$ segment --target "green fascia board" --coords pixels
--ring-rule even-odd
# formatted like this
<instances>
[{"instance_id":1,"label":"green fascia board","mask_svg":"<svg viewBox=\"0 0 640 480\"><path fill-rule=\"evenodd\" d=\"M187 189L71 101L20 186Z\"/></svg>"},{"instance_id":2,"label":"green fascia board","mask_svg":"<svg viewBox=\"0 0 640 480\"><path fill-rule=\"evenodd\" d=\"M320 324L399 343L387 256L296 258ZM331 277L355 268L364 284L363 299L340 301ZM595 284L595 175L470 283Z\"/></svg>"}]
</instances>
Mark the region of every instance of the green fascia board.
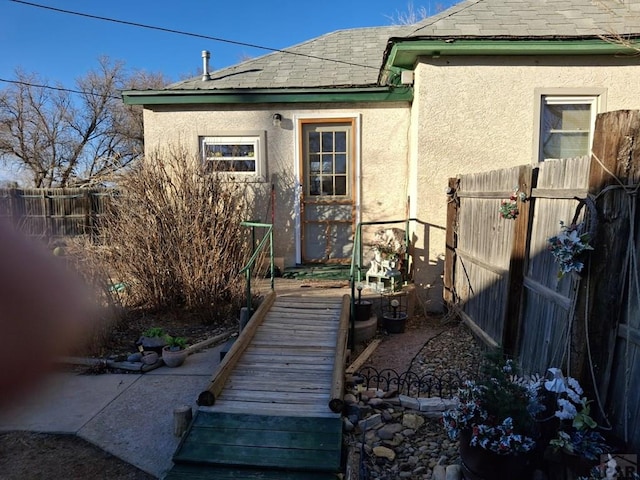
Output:
<instances>
[{"instance_id":1,"label":"green fascia board","mask_svg":"<svg viewBox=\"0 0 640 480\"><path fill-rule=\"evenodd\" d=\"M338 103L379 102L411 102L413 98L413 89L408 86L395 87L390 85L382 87L325 89L236 89L204 90L149 90L141 91L131 90L122 92L124 103L130 105L163 105L186 104L259 104L282 103Z\"/></svg>"},{"instance_id":2,"label":"green fascia board","mask_svg":"<svg viewBox=\"0 0 640 480\"><path fill-rule=\"evenodd\" d=\"M388 71L393 67L404 69L414 69L418 57L423 56L439 57L443 56L508 55L603 55L638 54L636 50L613 42L600 39L506 39L459 39L453 38L412 40L400 39L391 39L384 70ZM634 40L640 49L640 43Z\"/></svg>"}]
</instances>

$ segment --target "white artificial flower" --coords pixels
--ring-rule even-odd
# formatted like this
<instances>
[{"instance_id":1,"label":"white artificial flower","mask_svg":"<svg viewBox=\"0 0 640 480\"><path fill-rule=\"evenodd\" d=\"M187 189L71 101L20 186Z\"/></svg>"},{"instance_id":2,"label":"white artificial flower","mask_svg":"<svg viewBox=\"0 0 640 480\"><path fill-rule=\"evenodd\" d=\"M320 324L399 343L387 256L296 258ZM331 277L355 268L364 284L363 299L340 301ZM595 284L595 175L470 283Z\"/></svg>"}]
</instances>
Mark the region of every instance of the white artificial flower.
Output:
<instances>
[{"instance_id":1,"label":"white artificial flower","mask_svg":"<svg viewBox=\"0 0 640 480\"><path fill-rule=\"evenodd\" d=\"M562 393L567 390L566 385L562 371L559 369L554 367L547 370L552 376L551 380L545 381L544 385L547 391L558 393Z\"/></svg>"},{"instance_id":2,"label":"white artificial flower","mask_svg":"<svg viewBox=\"0 0 640 480\"><path fill-rule=\"evenodd\" d=\"M560 398L557 402L560 409L555 412L555 416L562 420L572 420L577 415L577 411L575 405L568 400Z\"/></svg>"}]
</instances>

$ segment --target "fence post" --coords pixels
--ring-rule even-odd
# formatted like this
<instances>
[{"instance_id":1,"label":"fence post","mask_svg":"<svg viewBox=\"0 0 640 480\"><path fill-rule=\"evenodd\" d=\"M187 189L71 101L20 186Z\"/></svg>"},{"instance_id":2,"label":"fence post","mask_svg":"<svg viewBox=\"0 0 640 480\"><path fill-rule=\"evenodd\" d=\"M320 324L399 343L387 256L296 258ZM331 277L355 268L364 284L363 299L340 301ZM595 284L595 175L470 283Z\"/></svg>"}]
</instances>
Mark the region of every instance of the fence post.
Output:
<instances>
[{"instance_id":1,"label":"fence post","mask_svg":"<svg viewBox=\"0 0 640 480\"><path fill-rule=\"evenodd\" d=\"M456 229L458 209L457 191L459 187L459 178L449 178L448 182L447 197L446 241L444 269L443 282L444 291L443 292L444 301L448 305L455 303L455 268L457 240L457 229Z\"/></svg>"},{"instance_id":2,"label":"fence post","mask_svg":"<svg viewBox=\"0 0 640 480\"><path fill-rule=\"evenodd\" d=\"M507 303L505 311L504 325L502 342L505 353L515 355L518 346L522 320L522 310L521 305L526 264L528 255L533 203L531 196L535 179L532 167L528 165L522 165L518 172L518 186L519 192L527 196L525 201L518 200L518 215L514 221L513 240L509 265L509 277L507 291Z\"/></svg>"},{"instance_id":3,"label":"fence post","mask_svg":"<svg viewBox=\"0 0 640 480\"><path fill-rule=\"evenodd\" d=\"M631 190L640 180L640 111L621 110L598 115L594 135L589 180L589 193L597 195L598 229L593 242L594 249L587 264L588 281L582 281L578 292L572 344L584 347L586 338L591 350L591 361L594 367L602 402L606 402L606 396L610 381L623 298L622 291L626 283L625 264L629 237L636 233L630 231L630 201L637 202L637 198L618 186L627 185ZM589 361L585 347L578 349L572 360L572 368L575 376L588 385L591 381ZM588 325L588 339L584 324ZM609 186L617 187L603 192Z\"/></svg>"}]
</instances>

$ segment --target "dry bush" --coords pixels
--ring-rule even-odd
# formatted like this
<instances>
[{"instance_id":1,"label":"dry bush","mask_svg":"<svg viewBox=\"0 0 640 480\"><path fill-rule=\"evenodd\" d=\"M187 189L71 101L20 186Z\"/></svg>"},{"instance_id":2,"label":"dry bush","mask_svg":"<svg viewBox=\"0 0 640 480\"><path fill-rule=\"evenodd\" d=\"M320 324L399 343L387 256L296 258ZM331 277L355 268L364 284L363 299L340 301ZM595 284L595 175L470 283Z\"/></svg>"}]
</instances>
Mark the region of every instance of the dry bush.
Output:
<instances>
[{"instance_id":1,"label":"dry bush","mask_svg":"<svg viewBox=\"0 0 640 480\"><path fill-rule=\"evenodd\" d=\"M114 281L126 283L129 294L142 306L161 311L181 309L200 314L206 319L213 320L240 306L244 292L243 277L238 273L248 258L247 229L239 224L249 216L247 204L253 197L248 183L232 182L215 173L206 173L198 161L178 147L149 155L119 183L120 194L114 198L109 211L101 220L101 233L105 241L108 264Z\"/></svg>"}]
</instances>

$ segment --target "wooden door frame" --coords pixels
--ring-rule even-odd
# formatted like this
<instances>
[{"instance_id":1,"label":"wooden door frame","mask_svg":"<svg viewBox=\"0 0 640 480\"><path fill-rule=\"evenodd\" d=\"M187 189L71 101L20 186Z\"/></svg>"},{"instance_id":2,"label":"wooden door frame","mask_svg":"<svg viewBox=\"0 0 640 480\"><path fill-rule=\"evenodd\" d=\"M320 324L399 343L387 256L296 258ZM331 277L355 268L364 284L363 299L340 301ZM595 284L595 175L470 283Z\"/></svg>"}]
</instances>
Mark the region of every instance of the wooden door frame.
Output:
<instances>
[{"instance_id":1,"label":"wooden door frame","mask_svg":"<svg viewBox=\"0 0 640 480\"><path fill-rule=\"evenodd\" d=\"M353 223L353 229L360 221L361 207L361 114L354 112L344 112L346 113L316 114L301 114L293 116L295 145L294 146L294 171L296 179L296 188L294 202L295 256L297 265L302 263L303 239L303 204L304 170L303 166L304 156L302 151L303 141L303 126L309 124L340 123L350 123L352 130L352 175L351 186L353 194L353 209L352 213Z\"/></svg>"}]
</instances>

